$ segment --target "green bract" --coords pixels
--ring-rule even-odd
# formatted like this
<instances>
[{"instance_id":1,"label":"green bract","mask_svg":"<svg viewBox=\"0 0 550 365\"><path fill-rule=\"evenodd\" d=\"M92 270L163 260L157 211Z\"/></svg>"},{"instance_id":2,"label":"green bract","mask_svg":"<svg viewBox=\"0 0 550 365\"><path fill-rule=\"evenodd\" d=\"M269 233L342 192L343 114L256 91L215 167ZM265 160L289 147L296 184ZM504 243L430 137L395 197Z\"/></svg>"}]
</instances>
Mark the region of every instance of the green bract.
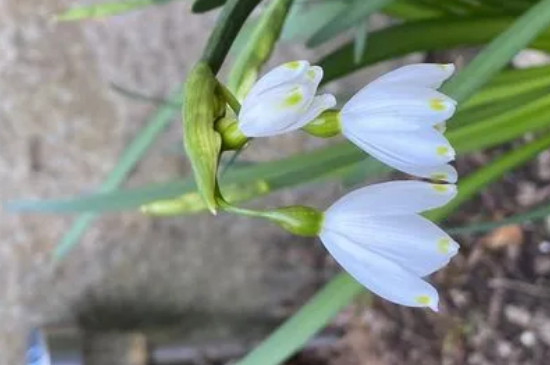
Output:
<instances>
[{"instance_id":1,"label":"green bract","mask_svg":"<svg viewBox=\"0 0 550 365\"><path fill-rule=\"evenodd\" d=\"M197 187L200 194L205 202L207 207L212 213L216 214L216 204L215 193L217 185L216 175L219 156L221 149L221 136L214 130L214 125L217 119L223 116L225 110L223 102L217 89L218 83L211 70L207 64L202 62L197 64L188 77L185 88L185 96L183 112L184 146L192 167Z\"/></svg>"}]
</instances>

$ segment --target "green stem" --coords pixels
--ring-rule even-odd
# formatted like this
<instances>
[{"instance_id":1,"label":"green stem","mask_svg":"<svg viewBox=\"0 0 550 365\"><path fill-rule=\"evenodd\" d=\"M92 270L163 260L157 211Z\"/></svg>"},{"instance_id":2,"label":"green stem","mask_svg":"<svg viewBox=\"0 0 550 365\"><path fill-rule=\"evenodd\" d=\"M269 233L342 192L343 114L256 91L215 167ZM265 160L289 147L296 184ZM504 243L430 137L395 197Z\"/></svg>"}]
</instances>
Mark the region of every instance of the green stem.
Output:
<instances>
[{"instance_id":1,"label":"green stem","mask_svg":"<svg viewBox=\"0 0 550 365\"><path fill-rule=\"evenodd\" d=\"M220 91L222 95L227 103L235 113L237 115L240 113L241 105L237 98L235 96L225 85L220 82L219 83Z\"/></svg>"},{"instance_id":2,"label":"green stem","mask_svg":"<svg viewBox=\"0 0 550 365\"><path fill-rule=\"evenodd\" d=\"M238 34L242 26L252 11L262 0L229 0L224 7L218 19L215 27L211 35L203 52L201 59L207 63L215 74L218 72L230 48Z\"/></svg>"}]
</instances>

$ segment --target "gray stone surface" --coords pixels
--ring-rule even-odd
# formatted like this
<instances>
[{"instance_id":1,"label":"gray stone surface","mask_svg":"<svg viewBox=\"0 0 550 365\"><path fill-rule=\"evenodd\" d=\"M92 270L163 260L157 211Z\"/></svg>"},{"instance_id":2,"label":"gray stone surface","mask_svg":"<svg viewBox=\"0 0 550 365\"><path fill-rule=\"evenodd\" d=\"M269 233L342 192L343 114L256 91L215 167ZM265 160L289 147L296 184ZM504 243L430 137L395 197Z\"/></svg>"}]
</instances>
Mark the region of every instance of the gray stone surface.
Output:
<instances>
[{"instance_id":1,"label":"gray stone surface","mask_svg":"<svg viewBox=\"0 0 550 365\"><path fill-rule=\"evenodd\" d=\"M308 295L312 283L318 279L310 253L313 241L293 238L270 224L235 217L202 215L184 218L152 219L133 212L105 215L90 228L79 246L60 264L52 264L51 253L56 242L72 221L69 217L38 215L12 215L0 212L0 281L0 364L19 364L22 360L24 337L30 327L53 322L79 320L96 327L111 327L111 321L125 327L152 325L179 318L191 330L224 317L229 324L240 318L277 315L288 301ZM191 16L188 2L178 2L103 20L64 24L51 23L51 16L74 2L67 0L3 0L0 5L0 200L22 197L57 197L93 191L113 166L118 156L155 108L150 104L130 99L112 91L111 83L152 95L162 96L184 79L185 73L197 58L216 15ZM187 161L177 152L180 142L179 124L175 124L163 135L129 181L129 186L164 180L188 173ZM265 160L310 148L320 143L300 134L258 142L244 157ZM327 206L338 189L328 187L320 195L307 188L297 193L282 193L264 202L273 205L303 203ZM292 59L296 52L285 48L278 51L279 59Z\"/></svg>"}]
</instances>

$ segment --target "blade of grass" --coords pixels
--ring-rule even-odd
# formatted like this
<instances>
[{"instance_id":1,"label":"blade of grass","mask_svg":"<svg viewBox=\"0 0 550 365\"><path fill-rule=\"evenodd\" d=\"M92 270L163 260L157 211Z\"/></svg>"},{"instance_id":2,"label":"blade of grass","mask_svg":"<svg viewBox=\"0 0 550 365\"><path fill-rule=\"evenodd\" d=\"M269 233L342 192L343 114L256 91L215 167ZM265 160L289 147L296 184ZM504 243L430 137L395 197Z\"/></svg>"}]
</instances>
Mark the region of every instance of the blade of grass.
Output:
<instances>
[{"instance_id":1,"label":"blade of grass","mask_svg":"<svg viewBox=\"0 0 550 365\"><path fill-rule=\"evenodd\" d=\"M237 55L230 73L228 77L227 87L235 93L237 97L242 99L248 92L257 78L259 71L263 65L268 59L278 39L289 10L294 0L273 0L260 16L248 40L246 45Z\"/></svg>"},{"instance_id":2,"label":"blade of grass","mask_svg":"<svg viewBox=\"0 0 550 365\"><path fill-rule=\"evenodd\" d=\"M496 38L478 55L471 62L466 72L461 72L444 85L443 91L452 90L454 99L460 102L470 96L485 83L489 79L495 75L508 63L510 59L527 45L531 43L540 33L547 29L550 24L550 1L543 0L534 5L511 26Z\"/></svg>"},{"instance_id":3,"label":"blade of grass","mask_svg":"<svg viewBox=\"0 0 550 365\"><path fill-rule=\"evenodd\" d=\"M127 0L125 1L119 1L88 5L79 5L69 9L55 16L54 19L58 21L74 21L88 19L104 18L109 16L118 15L132 11L138 10L151 5L161 5L175 0Z\"/></svg>"},{"instance_id":4,"label":"blade of grass","mask_svg":"<svg viewBox=\"0 0 550 365\"><path fill-rule=\"evenodd\" d=\"M471 46L484 44L503 31L512 24L514 18L508 17L492 17L486 18L472 17L460 17L456 18L439 18L420 21L394 26L370 33L368 50L362 55L361 62L357 64L353 62L353 42L348 43L315 63L324 68L323 84L347 75L364 67L390 58L402 56L419 51L432 51L452 48L462 46ZM550 45L550 31L546 31L531 45L536 48L547 49ZM502 67L495 67L497 71Z\"/></svg>"},{"instance_id":5,"label":"blade of grass","mask_svg":"<svg viewBox=\"0 0 550 365\"><path fill-rule=\"evenodd\" d=\"M261 0L229 0L223 8L217 20L216 25L211 34L204 50L201 59L209 65L213 73L217 74L241 28L248 17Z\"/></svg>"},{"instance_id":6,"label":"blade of grass","mask_svg":"<svg viewBox=\"0 0 550 365\"><path fill-rule=\"evenodd\" d=\"M515 224L521 224L532 221L544 219L550 215L550 205L546 204L536 207L527 212L516 214L506 218L491 222L483 222L471 223L463 226L455 227L445 228L446 232L453 234L462 234L483 233L488 232L503 226Z\"/></svg>"},{"instance_id":7,"label":"blade of grass","mask_svg":"<svg viewBox=\"0 0 550 365\"><path fill-rule=\"evenodd\" d=\"M354 0L351 4L347 5L345 9L337 14L334 19L325 25L310 38L307 42L307 47L316 47L327 41L332 39L343 32L352 28L364 22L369 16L391 3L394 0L371 0L367 1L361 0Z\"/></svg>"}]
</instances>

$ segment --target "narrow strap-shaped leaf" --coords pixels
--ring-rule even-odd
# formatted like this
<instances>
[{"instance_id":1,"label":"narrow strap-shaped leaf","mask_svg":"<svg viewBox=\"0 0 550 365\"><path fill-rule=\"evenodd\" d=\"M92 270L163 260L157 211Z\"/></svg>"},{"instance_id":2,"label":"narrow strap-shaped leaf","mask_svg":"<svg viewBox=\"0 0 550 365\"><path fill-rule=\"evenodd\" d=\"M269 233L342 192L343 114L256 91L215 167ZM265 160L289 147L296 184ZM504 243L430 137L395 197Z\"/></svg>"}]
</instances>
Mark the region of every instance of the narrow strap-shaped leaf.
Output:
<instances>
[{"instance_id":1,"label":"narrow strap-shaped leaf","mask_svg":"<svg viewBox=\"0 0 550 365\"><path fill-rule=\"evenodd\" d=\"M228 1L226 0L195 0L192 7L192 11L195 13L201 13L209 11L214 9L223 5Z\"/></svg>"},{"instance_id":2,"label":"narrow strap-shaped leaf","mask_svg":"<svg viewBox=\"0 0 550 365\"><path fill-rule=\"evenodd\" d=\"M240 52L234 62L230 73L228 77L227 87L235 93L239 97L244 97L247 93L256 79L260 69L268 59L280 34L293 0L273 0L263 12L255 26L246 45Z\"/></svg>"},{"instance_id":3,"label":"narrow strap-shaped leaf","mask_svg":"<svg viewBox=\"0 0 550 365\"><path fill-rule=\"evenodd\" d=\"M242 26L250 14L262 0L229 0L225 5L217 20L216 25L209 38L206 46L203 52L202 58L210 67L215 75L219 70Z\"/></svg>"},{"instance_id":4,"label":"narrow strap-shaped leaf","mask_svg":"<svg viewBox=\"0 0 550 365\"><path fill-rule=\"evenodd\" d=\"M343 32L360 24L366 20L370 15L381 9L393 1L393 0L355 0L344 9L344 10L337 14L333 20L324 26L309 39L307 43L308 47L315 47L327 41L332 39Z\"/></svg>"},{"instance_id":5,"label":"narrow strap-shaped leaf","mask_svg":"<svg viewBox=\"0 0 550 365\"><path fill-rule=\"evenodd\" d=\"M117 15L140 9L152 5L160 5L176 0L127 0L123 1L107 2L104 3L88 5L77 5L55 16L55 20L60 21L74 21L86 19L91 19L102 18L110 16Z\"/></svg>"},{"instance_id":6,"label":"narrow strap-shaped leaf","mask_svg":"<svg viewBox=\"0 0 550 365\"><path fill-rule=\"evenodd\" d=\"M346 44L317 62L325 70L323 84L347 75L366 66L394 57L403 56L416 51L432 51L462 46L480 45L489 41L512 24L514 18L506 17L478 18L459 17L444 19L440 18L424 20L390 27L369 34L369 47L361 58L361 62L356 64L353 61L353 43ZM550 31L545 31L531 46L538 48L545 49L550 46Z\"/></svg>"},{"instance_id":7,"label":"narrow strap-shaped leaf","mask_svg":"<svg viewBox=\"0 0 550 365\"><path fill-rule=\"evenodd\" d=\"M482 233L490 231L503 226L515 224L521 224L546 218L550 215L550 205L545 203L526 212L515 214L506 218L500 219L498 221L486 222L480 222L472 223L462 226L445 228L445 231L451 234L463 234Z\"/></svg>"},{"instance_id":8,"label":"narrow strap-shaped leaf","mask_svg":"<svg viewBox=\"0 0 550 365\"><path fill-rule=\"evenodd\" d=\"M460 102L465 100L505 66L513 56L530 43L543 31L547 29L550 24L550 1L543 0L539 2L531 8L512 25L495 39L474 59L466 70L458 74L443 86L443 92L452 90L454 99Z\"/></svg>"}]
</instances>

